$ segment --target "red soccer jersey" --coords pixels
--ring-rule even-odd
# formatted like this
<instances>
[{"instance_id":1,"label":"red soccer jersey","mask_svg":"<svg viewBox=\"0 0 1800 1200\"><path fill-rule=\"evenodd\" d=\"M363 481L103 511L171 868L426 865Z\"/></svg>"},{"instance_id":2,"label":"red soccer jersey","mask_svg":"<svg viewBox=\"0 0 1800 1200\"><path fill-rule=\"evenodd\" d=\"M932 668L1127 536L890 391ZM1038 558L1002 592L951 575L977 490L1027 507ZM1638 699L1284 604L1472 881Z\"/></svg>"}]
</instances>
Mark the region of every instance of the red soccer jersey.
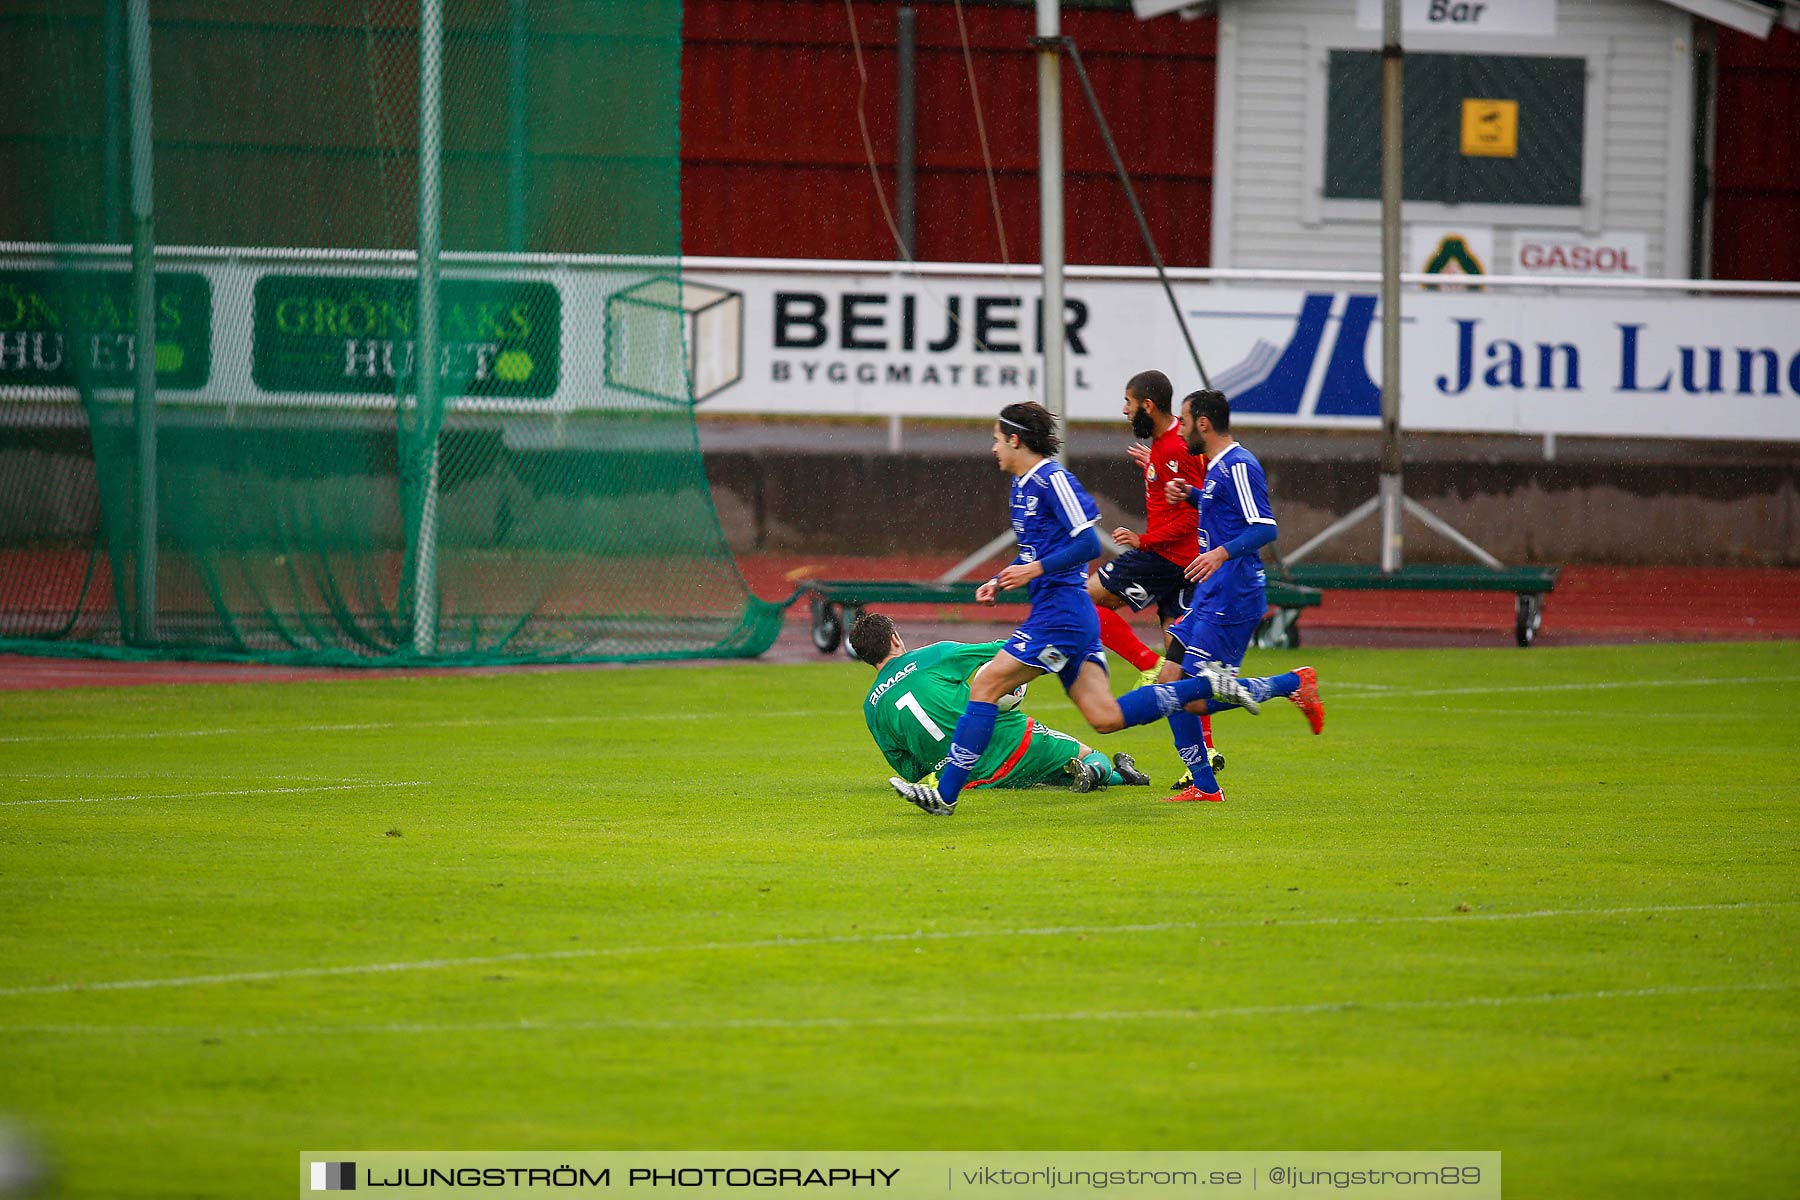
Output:
<instances>
[{"instance_id":1,"label":"red soccer jersey","mask_svg":"<svg viewBox=\"0 0 1800 1200\"><path fill-rule=\"evenodd\" d=\"M1165 498L1165 485L1173 478L1183 478L1194 488L1205 487L1206 458L1190 454L1177 426L1172 426L1151 444L1151 461L1145 469L1147 531L1141 540L1140 546L1184 567L1197 556L1197 509L1186 502L1170 505Z\"/></svg>"}]
</instances>

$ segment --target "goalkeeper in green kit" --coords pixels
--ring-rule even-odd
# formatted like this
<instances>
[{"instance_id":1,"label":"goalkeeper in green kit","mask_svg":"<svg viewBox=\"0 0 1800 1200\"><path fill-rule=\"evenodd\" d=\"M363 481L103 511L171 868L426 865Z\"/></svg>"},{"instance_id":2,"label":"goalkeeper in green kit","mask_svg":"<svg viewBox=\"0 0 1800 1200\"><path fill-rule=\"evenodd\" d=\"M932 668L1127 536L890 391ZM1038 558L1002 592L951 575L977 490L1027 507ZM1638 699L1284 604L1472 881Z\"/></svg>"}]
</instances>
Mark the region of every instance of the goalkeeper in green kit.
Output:
<instances>
[{"instance_id":1,"label":"goalkeeper in green kit","mask_svg":"<svg viewBox=\"0 0 1800 1200\"><path fill-rule=\"evenodd\" d=\"M892 769L910 782L933 778L948 756L952 732L969 702L969 677L994 657L1004 641L974 644L942 641L909 653L892 620L884 615L865 612L849 631L850 646L858 657L876 668L877 677L863 705L867 726ZM969 775L969 789L1027 788L1036 785L1066 786L1080 793L1117 785L1144 786L1150 782L1127 753L1108 758L1073 738L1033 720L1015 706L1008 708L1004 697L992 740Z\"/></svg>"}]
</instances>

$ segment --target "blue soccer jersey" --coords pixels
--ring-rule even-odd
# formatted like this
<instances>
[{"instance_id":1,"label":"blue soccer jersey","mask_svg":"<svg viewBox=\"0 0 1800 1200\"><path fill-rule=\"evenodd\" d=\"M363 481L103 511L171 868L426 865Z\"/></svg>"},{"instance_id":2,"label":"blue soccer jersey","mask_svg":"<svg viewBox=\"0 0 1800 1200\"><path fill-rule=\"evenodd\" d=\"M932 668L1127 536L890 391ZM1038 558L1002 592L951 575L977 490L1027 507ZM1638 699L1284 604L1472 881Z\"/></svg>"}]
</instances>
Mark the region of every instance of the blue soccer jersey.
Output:
<instances>
[{"instance_id":1,"label":"blue soccer jersey","mask_svg":"<svg viewBox=\"0 0 1800 1200\"><path fill-rule=\"evenodd\" d=\"M1208 464L1204 487L1189 494L1190 503L1197 500L1200 512L1199 549L1201 553L1232 543L1254 525L1277 525L1268 497L1265 474L1254 454L1235 442ZM1192 609L1229 622L1261 617L1266 609L1265 572L1257 549L1233 555L1198 588Z\"/></svg>"},{"instance_id":2,"label":"blue soccer jersey","mask_svg":"<svg viewBox=\"0 0 1800 1200\"><path fill-rule=\"evenodd\" d=\"M1027 587L1032 605L1027 619L1006 642L1007 654L1057 675L1066 688L1073 685L1086 661L1105 666L1105 652L1100 643L1097 613L1086 591L1087 563L1079 561L1034 578ZM1016 563L1038 562L1071 546L1098 519L1098 508L1073 475L1052 459L1045 459L1013 482L1011 496L1012 527L1019 546Z\"/></svg>"},{"instance_id":3,"label":"blue soccer jersey","mask_svg":"<svg viewBox=\"0 0 1800 1200\"><path fill-rule=\"evenodd\" d=\"M1044 559L1070 544L1082 532L1095 525L1099 515L1098 507L1073 474L1053 459L1044 459L1022 476L1014 478L1011 490L1011 523L1020 548L1015 562L1028 563ZM1033 579L1028 586L1034 617L1067 606L1092 609L1092 602L1086 598L1087 564L1078 563Z\"/></svg>"}]
</instances>

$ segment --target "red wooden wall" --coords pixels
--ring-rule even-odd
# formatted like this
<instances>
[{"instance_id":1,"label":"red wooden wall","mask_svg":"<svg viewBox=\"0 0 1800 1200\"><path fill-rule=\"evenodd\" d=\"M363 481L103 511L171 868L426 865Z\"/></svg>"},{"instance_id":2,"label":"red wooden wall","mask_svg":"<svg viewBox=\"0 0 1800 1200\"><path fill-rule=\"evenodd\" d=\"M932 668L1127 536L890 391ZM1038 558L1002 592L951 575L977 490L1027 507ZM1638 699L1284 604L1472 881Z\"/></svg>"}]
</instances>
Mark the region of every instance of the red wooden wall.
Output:
<instances>
[{"instance_id":1,"label":"red wooden wall","mask_svg":"<svg viewBox=\"0 0 1800 1200\"><path fill-rule=\"evenodd\" d=\"M1723 29L1719 30L1715 150L1712 274L1719 279L1800 280L1800 34L1777 27L1767 42Z\"/></svg>"},{"instance_id":2,"label":"red wooden wall","mask_svg":"<svg viewBox=\"0 0 1800 1200\"><path fill-rule=\"evenodd\" d=\"M685 8L682 112L684 250L689 254L889 260L897 257L867 165L857 118L858 75L849 16L842 0L708 0ZM1214 19L1139 21L1126 9L1064 11L1063 28L1080 49L1165 261L1190 267L1209 264L1216 28ZM921 260L996 262L1000 257L953 4L917 4L917 254ZM1039 237L1036 65L1028 40L1036 32L1031 7L985 5L965 0L964 11L999 192L1010 259L1037 262ZM1146 264L1150 261L1070 65L1064 69L1067 260L1075 263ZM865 106L875 157L892 205L895 131L897 4L858 2L852 6L868 79Z\"/></svg>"}]
</instances>

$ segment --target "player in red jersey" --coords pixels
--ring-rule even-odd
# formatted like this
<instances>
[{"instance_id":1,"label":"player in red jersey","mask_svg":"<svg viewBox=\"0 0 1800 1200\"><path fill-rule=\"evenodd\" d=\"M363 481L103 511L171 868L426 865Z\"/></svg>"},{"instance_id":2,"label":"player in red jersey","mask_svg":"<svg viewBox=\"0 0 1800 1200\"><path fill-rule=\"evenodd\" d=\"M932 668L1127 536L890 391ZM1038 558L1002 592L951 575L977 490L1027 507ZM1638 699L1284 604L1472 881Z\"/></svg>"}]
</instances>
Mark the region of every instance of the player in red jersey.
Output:
<instances>
[{"instance_id":1,"label":"player in red jersey","mask_svg":"<svg viewBox=\"0 0 1800 1200\"><path fill-rule=\"evenodd\" d=\"M1129 548L1088 578L1088 592L1098 611L1102 643L1140 671L1140 684L1156 681L1162 658L1162 651L1148 648L1137 636L1118 609L1128 606L1134 613L1156 602L1160 623L1165 629L1187 609L1193 588L1183 569L1198 556L1197 511L1190 505L1169 503L1165 493L1166 483L1178 478L1197 488L1204 486L1206 459L1191 454L1178 429L1171 382L1161 371L1150 370L1134 375L1125 387L1123 413L1131 422L1134 435L1150 444L1134 443L1127 452L1144 473L1147 528L1142 535L1124 527L1113 530L1113 540ZM1210 718L1203 718L1209 752L1212 748Z\"/></svg>"}]
</instances>

